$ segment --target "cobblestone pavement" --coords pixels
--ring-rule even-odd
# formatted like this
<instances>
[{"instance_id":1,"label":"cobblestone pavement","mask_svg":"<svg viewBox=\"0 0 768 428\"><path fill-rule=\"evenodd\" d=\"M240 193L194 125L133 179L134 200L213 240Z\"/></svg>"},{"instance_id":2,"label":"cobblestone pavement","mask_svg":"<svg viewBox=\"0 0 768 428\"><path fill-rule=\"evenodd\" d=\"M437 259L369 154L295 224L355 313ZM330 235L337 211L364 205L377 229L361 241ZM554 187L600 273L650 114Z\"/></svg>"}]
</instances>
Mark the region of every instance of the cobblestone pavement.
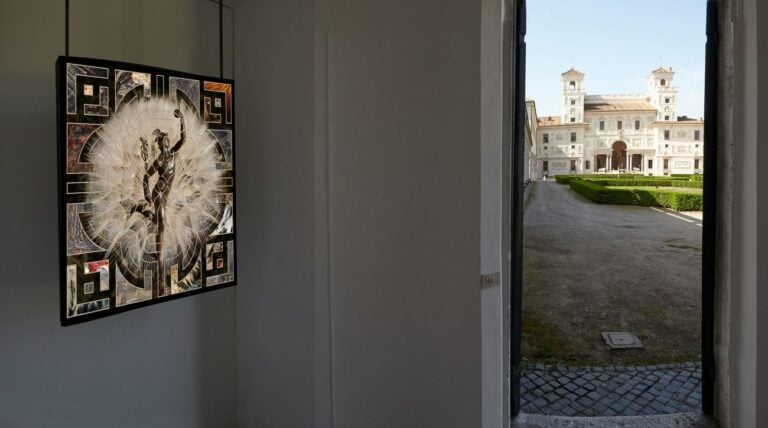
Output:
<instances>
[{"instance_id":1,"label":"cobblestone pavement","mask_svg":"<svg viewBox=\"0 0 768 428\"><path fill-rule=\"evenodd\" d=\"M668 414L701 411L701 367L699 363L685 364L636 367L579 367L532 365L524 367L521 381L522 409L524 413L570 416L631 416Z\"/></svg>"}]
</instances>

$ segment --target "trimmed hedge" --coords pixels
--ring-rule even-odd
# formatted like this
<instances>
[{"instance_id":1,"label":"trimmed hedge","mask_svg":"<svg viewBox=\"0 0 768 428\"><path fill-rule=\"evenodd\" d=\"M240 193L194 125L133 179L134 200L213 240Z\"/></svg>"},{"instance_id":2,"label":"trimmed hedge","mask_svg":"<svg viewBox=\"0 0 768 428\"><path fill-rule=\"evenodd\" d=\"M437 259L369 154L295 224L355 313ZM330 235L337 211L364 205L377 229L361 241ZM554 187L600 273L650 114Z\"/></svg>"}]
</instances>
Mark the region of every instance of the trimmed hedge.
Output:
<instances>
[{"instance_id":1,"label":"trimmed hedge","mask_svg":"<svg viewBox=\"0 0 768 428\"><path fill-rule=\"evenodd\" d=\"M638 190L635 192L647 192L654 193L654 197L659 204L677 211L703 211L703 195L698 194L677 192L663 191L656 191Z\"/></svg>"},{"instance_id":2,"label":"trimmed hedge","mask_svg":"<svg viewBox=\"0 0 768 428\"><path fill-rule=\"evenodd\" d=\"M629 186L652 187L673 187L696 188L703 188L703 182L697 181L669 180L661 180L649 178L621 180L611 179L594 179L590 178L586 181L591 181L599 184L603 186Z\"/></svg>"},{"instance_id":3,"label":"trimmed hedge","mask_svg":"<svg viewBox=\"0 0 768 428\"><path fill-rule=\"evenodd\" d=\"M692 174L694 175L686 174L672 174L669 176L675 179L685 179L689 181L696 182L703 182L704 178L703 174Z\"/></svg>"},{"instance_id":4,"label":"trimmed hedge","mask_svg":"<svg viewBox=\"0 0 768 428\"><path fill-rule=\"evenodd\" d=\"M622 175L614 174L580 174L578 175L555 175L554 177L557 182L561 184L568 184L572 178L587 179L640 179L645 177L642 175L620 174Z\"/></svg>"},{"instance_id":5,"label":"trimmed hedge","mask_svg":"<svg viewBox=\"0 0 768 428\"><path fill-rule=\"evenodd\" d=\"M654 206L666 207L678 211L699 211L703 209L703 195L691 193L686 193L660 189L656 190L638 189L616 189L604 186L592 180L573 178L568 182L571 189L584 196L596 203L602 204L625 205Z\"/></svg>"},{"instance_id":6,"label":"trimmed hedge","mask_svg":"<svg viewBox=\"0 0 768 428\"><path fill-rule=\"evenodd\" d=\"M594 202L602 204L604 203L608 203L609 197L606 196L607 194L605 187L593 182L580 179L572 179L569 184L570 188L586 197Z\"/></svg>"},{"instance_id":7,"label":"trimmed hedge","mask_svg":"<svg viewBox=\"0 0 768 428\"><path fill-rule=\"evenodd\" d=\"M689 181L689 177L694 177L689 175L681 176L650 176L634 174L614 174L609 173L605 174L586 174L564 175L555 175L554 177L556 181L562 184L567 184L571 178L605 180L642 180L665 181L679 182L682 181Z\"/></svg>"},{"instance_id":8,"label":"trimmed hedge","mask_svg":"<svg viewBox=\"0 0 768 428\"><path fill-rule=\"evenodd\" d=\"M637 178L642 178L647 176L640 174L626 174L604 173L599 174L579 174L567 175L569 174L561 175L556 175L556 177L562 177L585 178L618 178L622 179ZM656 178L662 178L661 176Z\"/></svg>"}]
</instances>

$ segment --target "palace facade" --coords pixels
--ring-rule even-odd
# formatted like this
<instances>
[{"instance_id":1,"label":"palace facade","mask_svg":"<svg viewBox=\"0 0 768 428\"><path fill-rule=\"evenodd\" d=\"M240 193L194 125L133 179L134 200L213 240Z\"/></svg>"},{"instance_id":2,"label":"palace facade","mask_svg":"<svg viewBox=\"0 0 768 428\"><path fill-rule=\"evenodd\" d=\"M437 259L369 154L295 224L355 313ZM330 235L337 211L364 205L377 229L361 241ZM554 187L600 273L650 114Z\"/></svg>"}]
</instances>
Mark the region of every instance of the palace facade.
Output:
<instances>
[{"instance_id":1,"label":"palace facade","mask_svg":"<svg viewBox=\"0 0 768 428\"><path fill-rule=\"evenodd\" d=\"M572 68L561 74L562 103L560 116L538 116L534 100L526 99L528 126L526 138L528 177L534 179L560 174L630 173L658 176L676 174L703 174L703 121L677 115L678 89L671 84L675 74L671 68L659 68L650 73L647 80L647 94L587 95L584 86L585 74Z\"/></svg>"}]
</instances>

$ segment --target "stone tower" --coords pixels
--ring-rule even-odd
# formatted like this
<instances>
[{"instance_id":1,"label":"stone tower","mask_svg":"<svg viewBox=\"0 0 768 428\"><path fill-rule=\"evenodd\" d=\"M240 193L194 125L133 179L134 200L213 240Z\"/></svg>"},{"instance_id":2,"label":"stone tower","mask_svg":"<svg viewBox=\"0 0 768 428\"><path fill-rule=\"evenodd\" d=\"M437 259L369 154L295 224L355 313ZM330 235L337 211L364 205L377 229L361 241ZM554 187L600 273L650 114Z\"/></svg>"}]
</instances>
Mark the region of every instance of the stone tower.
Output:
<instances>
[{"instance_id":1,"label":"stone tower","mask_svg":"<svg viewBox=\"0 0 768 428\"><path fill-rule=\"evenodd\" d=\"M583 83L585 74L573 68L561 74L562 105L561 112L561 121L563 124L572 123L579 123L584 121L584 104L585 92Z\"/></svg>"},{"instance_id":2,"label":"stone tower","mask_svg":"<svg viewBox=\"0 0 768 428\"><path fill-rule=\"evenodd\" d=\"M674 73L671 67L669 68L660 67L649 74L648 79L648 95L652 104L657 110L657 121L677 121L677 104L678 92L677 88L672 86L672 81L674 77Z\"/></svg>"}]
</instances>

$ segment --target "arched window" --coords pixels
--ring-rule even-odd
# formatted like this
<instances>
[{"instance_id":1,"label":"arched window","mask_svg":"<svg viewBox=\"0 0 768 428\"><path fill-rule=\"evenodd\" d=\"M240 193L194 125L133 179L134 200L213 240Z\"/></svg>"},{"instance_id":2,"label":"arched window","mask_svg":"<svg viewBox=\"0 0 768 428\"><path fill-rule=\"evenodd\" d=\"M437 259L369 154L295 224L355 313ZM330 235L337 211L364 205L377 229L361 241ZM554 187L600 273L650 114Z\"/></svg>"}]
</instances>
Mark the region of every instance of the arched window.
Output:
<instances>
[{"instance_id":1,"label":"arched window","mask_svg":"<svg viewBox=\"0 0 768 428\"><path fill-rule=\"evenodd\" d=\"M660 84L660 86L666 86L666 79L661 79Z\"/></svg>"},{"instance_id":2,"label":"arched window","mask_svg":"<svg viewBox=\"0 0 768 428\"><path fill-rule=\"evenodd\" d=\"M576 88L576 82L574 81L570 81L569 85L569 89L571 90L575 90Z\"/></svg>"}]
</instances>

